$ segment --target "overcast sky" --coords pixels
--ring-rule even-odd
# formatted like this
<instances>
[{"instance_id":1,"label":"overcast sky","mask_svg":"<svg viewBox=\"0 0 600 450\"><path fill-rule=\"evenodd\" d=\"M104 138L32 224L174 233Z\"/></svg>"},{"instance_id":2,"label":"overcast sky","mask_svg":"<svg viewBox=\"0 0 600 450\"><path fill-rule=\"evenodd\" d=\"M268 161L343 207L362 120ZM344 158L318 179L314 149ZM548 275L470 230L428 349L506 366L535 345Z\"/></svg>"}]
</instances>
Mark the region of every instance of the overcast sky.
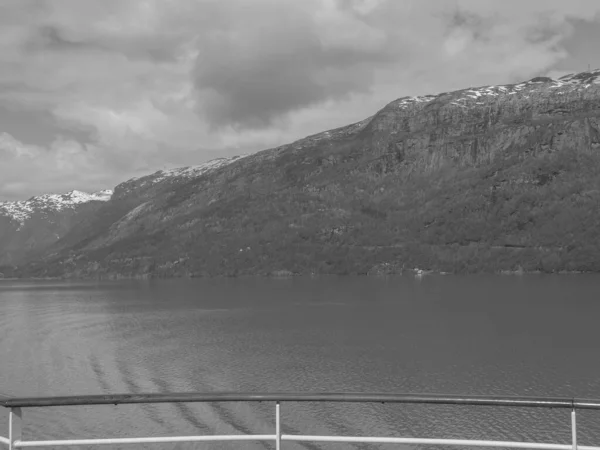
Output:
<instances>
[{"instance_id":1,"label":"overcast sky","mask_svg":"<svg viewBox=\"0 0 600 450\"><path fill-rule=\"evenodd\" d=\"M218 157L247 153L287 143L307 135L364 119L397 97L434 93L473 86L514 82L540 75L558 76L600 66L600 0L135 0L1 0L0 5L0 200L24 199L41 193L111 188L125 179L165 168L197 164Z\"/></svg>"}]
</instances>

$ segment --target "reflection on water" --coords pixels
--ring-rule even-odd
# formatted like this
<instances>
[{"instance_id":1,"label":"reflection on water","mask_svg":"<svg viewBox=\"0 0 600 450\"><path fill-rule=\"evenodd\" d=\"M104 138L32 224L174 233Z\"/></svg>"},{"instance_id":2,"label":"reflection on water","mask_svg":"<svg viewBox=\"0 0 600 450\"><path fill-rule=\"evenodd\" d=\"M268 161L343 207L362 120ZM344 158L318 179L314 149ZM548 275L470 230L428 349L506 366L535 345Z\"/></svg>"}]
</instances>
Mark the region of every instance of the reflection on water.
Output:
<instances>
[{"instance_id":1,"label":"reflection on water","mask_svg":"<svg viewBox=\"0 0 600 450\"><path fill-rule=\"evenodd\" d=\"M383 279L359 278L186 280L100 283L0 282L0 393L21 396L113 393L234 390L239 391L327 391L432 392L466 394L600 397L599 312L600 276L455 277L427 276L418 281L410 277ZM304 403L283 405L283 423L285 432L304 434L395 435L404 436L570 442L568 411L553 411L407 405L324 405ZM67 438L218 433L273 433L274 404L176 404L26 409L26 438ZM600 414L585 412L579 415L580 444L600 444ZM263 448L264 444L162 444L153 448ZM343 448L336 446L286 443L286 448ZM0 426L6 431L6 413L2 413Z\"/></svg>"}]
</instances>

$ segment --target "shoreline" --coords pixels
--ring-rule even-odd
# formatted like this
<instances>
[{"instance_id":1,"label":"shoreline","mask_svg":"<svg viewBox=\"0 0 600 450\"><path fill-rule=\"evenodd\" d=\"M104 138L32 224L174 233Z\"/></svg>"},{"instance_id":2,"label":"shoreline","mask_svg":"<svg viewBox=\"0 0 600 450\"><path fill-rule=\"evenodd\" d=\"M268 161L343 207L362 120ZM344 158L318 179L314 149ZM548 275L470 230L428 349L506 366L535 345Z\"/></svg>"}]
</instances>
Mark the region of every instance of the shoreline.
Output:
<instances>
[{"instance_id":1,"label":"shoreline","mask_svg":"<svg viewBox=\"0 0 600 450\"><path fill-rule=\"evenodd\" d=\"M325 274L313 273L308 274L278 271L276 273L258 274L199 276L164 277L156 276L133 276L115 275L96 277L71 277L67 276L59 277L12 277L0 278L0 283L7 281L22 281L26 282L41 281L84 281L157 280L196 279L237 278L266 278L281 279L307 277L313 278L330 276L341 277L360 277L375 278L398 277L412 276L413 278L420 279L430 276L473 276L484 275L507 276L542 275L586 275L599 274L600 272L570 271L546 272L539 271L505 270L494 272L459 273L440 271L430 271L419 269L414 270L406 270L401 272L387 273L373 273L339 274L329 273Z\"/></svg>"}]
</instances>

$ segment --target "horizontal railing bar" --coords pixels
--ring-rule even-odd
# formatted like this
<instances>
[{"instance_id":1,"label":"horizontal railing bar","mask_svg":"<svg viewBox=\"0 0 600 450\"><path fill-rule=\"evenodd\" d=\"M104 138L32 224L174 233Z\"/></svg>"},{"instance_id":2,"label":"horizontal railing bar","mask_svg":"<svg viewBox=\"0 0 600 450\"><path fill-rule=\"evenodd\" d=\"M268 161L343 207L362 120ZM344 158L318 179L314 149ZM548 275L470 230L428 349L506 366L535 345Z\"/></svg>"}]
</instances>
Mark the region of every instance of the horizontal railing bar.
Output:
<instances>
[{"instance_id":1,"label":"horizontal railing bar","mask_svg":"<svg viewBox=\"0 0 600 450\"><path fill-rule=\"evenodd\" d=\"M306 442L371 443L397 443L417 445L439 445L477 447L517 448L544 450L571 450L572 446L568 444L535 443L504 441L471 440L449 439L411 438L379 437L341 436L293 435L284 435L280 438L285 441ZM192 442L211 441L268 441L277 439L275 435L216 435L214 436L188 436L166 437L130 438L98 439L50 440L42 441L21 441L14 444L18 448L35 447L43 447L85 445L100 445L123 444ZM600 447L592 446L577 446L581 450L600 450Z\"/></svg>"},{"instance_id":2,"label":"horizontal railing bar","mask_svg":"<svg viewBox=\"0 0 600 450\"><path fill-rule=\"evenodd\" d=\"M494 406L529 407L579 409L600 409L600 400L566 398L479 396L446 395L426 394L359 393L249 393L223 392L197 393L173 393L161 394L155 393L133 394L92 395L53 397L20 398L0 399L0 405L8 408L17 407L36 407L117 404L151 403L210 402L344 402L367 403L395 403Z\"/></svg>"},{"instance_id":3,"label":"horizontal railing bar","mask_svg":"<svg viewBox=\"0 0 600 450\"><path fill-rule=\"evenodd\" d=\"M342 436L321 436L299 435L282 435L282 440L302 442L337 442L360 443L397 443L421 445L443 445L456 446L479 447L527 448L532 449L555 450L572 450L572 446L568 444L532 443L522 442L500 441L472 440L448 439L414 438L376 437Z\"/></svg>"},{"instance_id":4,"label":"horizontal railing bar","mask_svg":"<svg viewBox=\"0 0 600 450\"><path fill-rule=\"evenodd\" d=\"M0 443L2 443L7 445L11 444L10 443L9 439L4 437L0 436Z\"/></svg>"},{"instance_id":5,"label":"horizontal railing bar","mask_svg":"<svg viewBox=\"0 0 600 450\"><path fill-rule=\"evenodd\" d=\"M328 436L295 435L282 435L281 439L286 441L307 442L338 442L361 443L398 443L418 445L443 445L456 446L479 447L527 448L532 449L559 450L572 450L572 444L566 444L535 443L502 441L470 440L448 439L413 438L377 437ZM578 450L600 450L600 447L590 446L577 446Z\"/></svg>"},{"instance_id":6,"label":"horizontal railing bar","mask_svg":"<svg viewBox=\"0 0 600 450\"><path fill-rule=\"evenodd\" d=\"M518 448L548 450L573 450L572 444L529 443L523 442L497 441L473 440L441 439L419 438L370 437L366 438L362 437L310 436L288 436L284 438L282 434L282 440L302 442L333 442L366 443L400 443L418 445L445 445L452 446L508 448ZM600 450L600 447L594 446L582 446L578 445L577 450Z\"/></svg>"},{"instance_id":7,"label":"horizontal railing bar","mask_svg":"<svg viewBox=\"0 0 600 450\"><path fill-rule=\"evenodd\" d=\"M216 435L212 436L188 436L166 437L127 438L95 439L52 440L38 441L22 441L15 443L15 447L19 448L34 447L49 447L62 446L85 445L100 445L123 444L158 443L190 442L211 441L275 441L275 435Z\"/></svg>"}]
</instances>

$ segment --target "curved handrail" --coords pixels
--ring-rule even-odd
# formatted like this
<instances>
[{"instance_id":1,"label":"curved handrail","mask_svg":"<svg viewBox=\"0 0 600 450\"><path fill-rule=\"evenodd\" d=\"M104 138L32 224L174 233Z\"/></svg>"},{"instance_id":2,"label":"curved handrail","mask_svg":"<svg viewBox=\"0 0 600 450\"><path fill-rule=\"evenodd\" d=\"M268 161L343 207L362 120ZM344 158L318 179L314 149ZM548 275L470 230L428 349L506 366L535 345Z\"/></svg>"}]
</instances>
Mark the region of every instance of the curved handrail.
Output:
<instances>
[{"instance_id":1,"label":"curved handrail","mask_svg":"<svg viewBox=\"0 0 600 450\"><path fill-rule=\"evenodd\" d=\"M448 405L491 406L526 407L574 409L589 409L600 410L600 400L571 398L551 397L482 396L426 394L362 393L310 392L254 393L250 392L193 392L189 393L153 393L64 396L60 397L0 398L0 406L12 408L86 405L152 403L241 402L333 402L378 403L429 404Z\"/></svg>"}]
</instances>

